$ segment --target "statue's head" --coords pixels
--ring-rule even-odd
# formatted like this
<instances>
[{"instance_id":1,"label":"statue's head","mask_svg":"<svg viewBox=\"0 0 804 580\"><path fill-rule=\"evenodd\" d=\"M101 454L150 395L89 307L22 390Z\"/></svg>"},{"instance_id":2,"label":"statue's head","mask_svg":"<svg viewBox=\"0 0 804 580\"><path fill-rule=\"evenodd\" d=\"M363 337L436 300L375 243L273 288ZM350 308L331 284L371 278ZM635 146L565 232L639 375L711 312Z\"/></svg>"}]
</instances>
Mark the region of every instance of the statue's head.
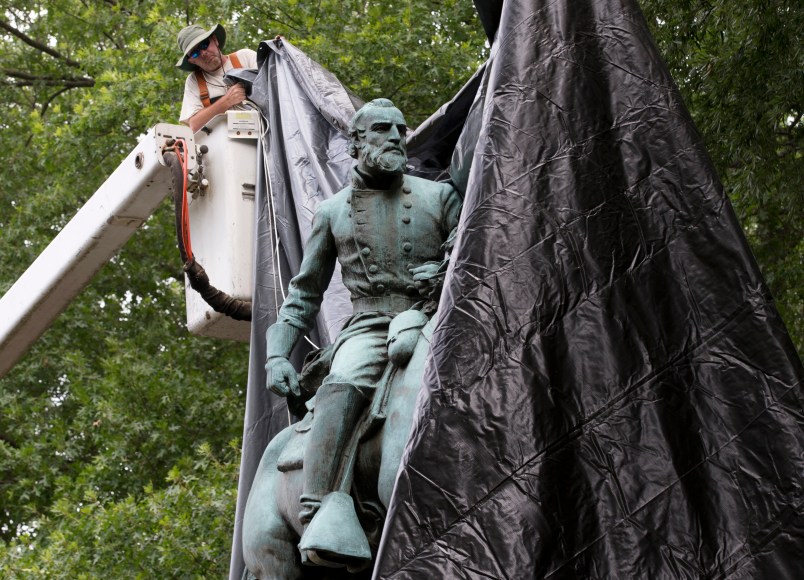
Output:
<instances>
[{"instance_id":1,"label":"statue's head","mask_svg":"<svg viewBox=\"0 0 804 580\"><path fill-rule=\"evenodd\" d=\"M399 174L403 173L407 163L406 145L405 140L407 126L403 115L390 100L382 98L368 102L355 113L349 128L350 143L349 150L350 155L358 160L358 170L370 176L378 176L382 174Z\"/></svg>"}]
</instances>

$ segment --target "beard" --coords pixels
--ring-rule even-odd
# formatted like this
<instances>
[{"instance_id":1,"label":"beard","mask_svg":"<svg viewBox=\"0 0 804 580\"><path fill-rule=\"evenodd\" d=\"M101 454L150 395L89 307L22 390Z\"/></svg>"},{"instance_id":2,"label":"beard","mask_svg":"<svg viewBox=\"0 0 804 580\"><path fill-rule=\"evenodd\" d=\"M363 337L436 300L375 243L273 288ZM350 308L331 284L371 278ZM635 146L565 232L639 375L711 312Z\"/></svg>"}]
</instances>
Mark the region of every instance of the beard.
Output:
<instances>
[{"instance_id":1,"label":"beard","mask_svg":"<svg viewBox=\"0 0 804 580\"><path fill-rule=\"evenodd\" d=\"M381 173L392 174L403 174L407 164L407 157L403 149L399 148L391 147L376 148L366 145L363 150L365 167L370 170L375 170Z\"/></svg>"}]
</instances>

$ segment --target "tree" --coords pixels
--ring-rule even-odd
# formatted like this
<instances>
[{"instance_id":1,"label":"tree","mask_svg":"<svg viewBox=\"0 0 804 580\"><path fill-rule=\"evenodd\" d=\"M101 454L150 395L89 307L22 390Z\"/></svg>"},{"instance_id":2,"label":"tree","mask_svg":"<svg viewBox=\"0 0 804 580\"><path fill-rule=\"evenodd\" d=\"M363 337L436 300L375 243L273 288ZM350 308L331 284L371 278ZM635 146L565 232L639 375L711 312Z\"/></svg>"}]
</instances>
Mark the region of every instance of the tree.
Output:
<instances>
[{"instance_id":1,"label":"tree","mask_svg":"<svg viewBox=\"0 0 804 580\"><path fill-rule=\"evenodd\" d=\"M181 265L175 248L171 208L166 203L0 384L0 575L7 577L222 576L228 564L247 366L247 346L189 336L184 328ZM489 52L471 2L417 0L407 2L262 0L247 4L104 0L45 0L24 6L0 0L0 95L5 104L0 129L0 291L4 293L136 143L137 136L157 122L177 119L184 75L174 69L176 32L188 22L225 24L229 47L252 46L279 33L323 64L364 99L388 95L402 108L411 124L418 124L459 89ZM802 251L801 124L801 15L792 3L779 0L686 1L644 0L643 9L740 215L756 254L799 347L804 339Z\"/></svg>"},{"instance_id":2,"label":"tree","mask_svg":"<svg viewBox=\"0 0 804 580\"><path fill-rule=\"evenodd\" d=\"M794 3L784 0L735 0L728 2L693 0L674 2L663 0L643 0L641 4L658 45L671 70L737 212L752 249L800 353L804 343L804 188L802 181L802 155L804 151L804 127L802 123L804 84L804 56L800 40L804 24L804 16Z\"/></svg>"}]
</instances>

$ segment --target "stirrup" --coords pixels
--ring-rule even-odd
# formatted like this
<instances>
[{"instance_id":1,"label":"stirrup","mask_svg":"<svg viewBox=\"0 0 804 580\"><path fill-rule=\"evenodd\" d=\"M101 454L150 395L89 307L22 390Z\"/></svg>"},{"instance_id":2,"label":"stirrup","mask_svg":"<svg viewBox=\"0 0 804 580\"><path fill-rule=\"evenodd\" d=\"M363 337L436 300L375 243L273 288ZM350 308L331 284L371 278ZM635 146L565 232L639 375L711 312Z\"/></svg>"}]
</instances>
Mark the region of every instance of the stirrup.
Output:
<instances>
[{"instance_id":1,"label":"stirrup","mask_svg":"<svg viewBox=\"0 0 804 580\"><path fill-rule=\"evenodd\" d=\"M299 544L299 548L311 561L324 566L346 566L355 570L370 562L372 557L369 543L357 517L352 498L349 494L342 492L332 492L324 497L320 507L305 531Z\"/></svg>"}]
</instances>

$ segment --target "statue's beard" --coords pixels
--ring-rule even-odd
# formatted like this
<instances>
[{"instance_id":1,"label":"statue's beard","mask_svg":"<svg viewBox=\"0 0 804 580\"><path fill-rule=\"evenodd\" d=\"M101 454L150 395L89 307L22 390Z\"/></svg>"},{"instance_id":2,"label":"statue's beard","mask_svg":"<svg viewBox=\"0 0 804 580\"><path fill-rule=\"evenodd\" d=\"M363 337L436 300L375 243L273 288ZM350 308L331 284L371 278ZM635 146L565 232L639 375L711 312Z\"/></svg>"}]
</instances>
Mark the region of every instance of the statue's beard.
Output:
<instances>
[{"instance_id":1,"label":"statue's beard","mask_svg":"<svg viewBox=\"0 0 804 580\"><path fill-rule=\"evenodd\" d=\"M407 163L407 156L401 148L390 147L386 147L381 148L365 147L364 152L364 164L367 169L372 170L376 170L382 173L391 174L399 174L404 173Z\"/></svg>"}]
</instances>

